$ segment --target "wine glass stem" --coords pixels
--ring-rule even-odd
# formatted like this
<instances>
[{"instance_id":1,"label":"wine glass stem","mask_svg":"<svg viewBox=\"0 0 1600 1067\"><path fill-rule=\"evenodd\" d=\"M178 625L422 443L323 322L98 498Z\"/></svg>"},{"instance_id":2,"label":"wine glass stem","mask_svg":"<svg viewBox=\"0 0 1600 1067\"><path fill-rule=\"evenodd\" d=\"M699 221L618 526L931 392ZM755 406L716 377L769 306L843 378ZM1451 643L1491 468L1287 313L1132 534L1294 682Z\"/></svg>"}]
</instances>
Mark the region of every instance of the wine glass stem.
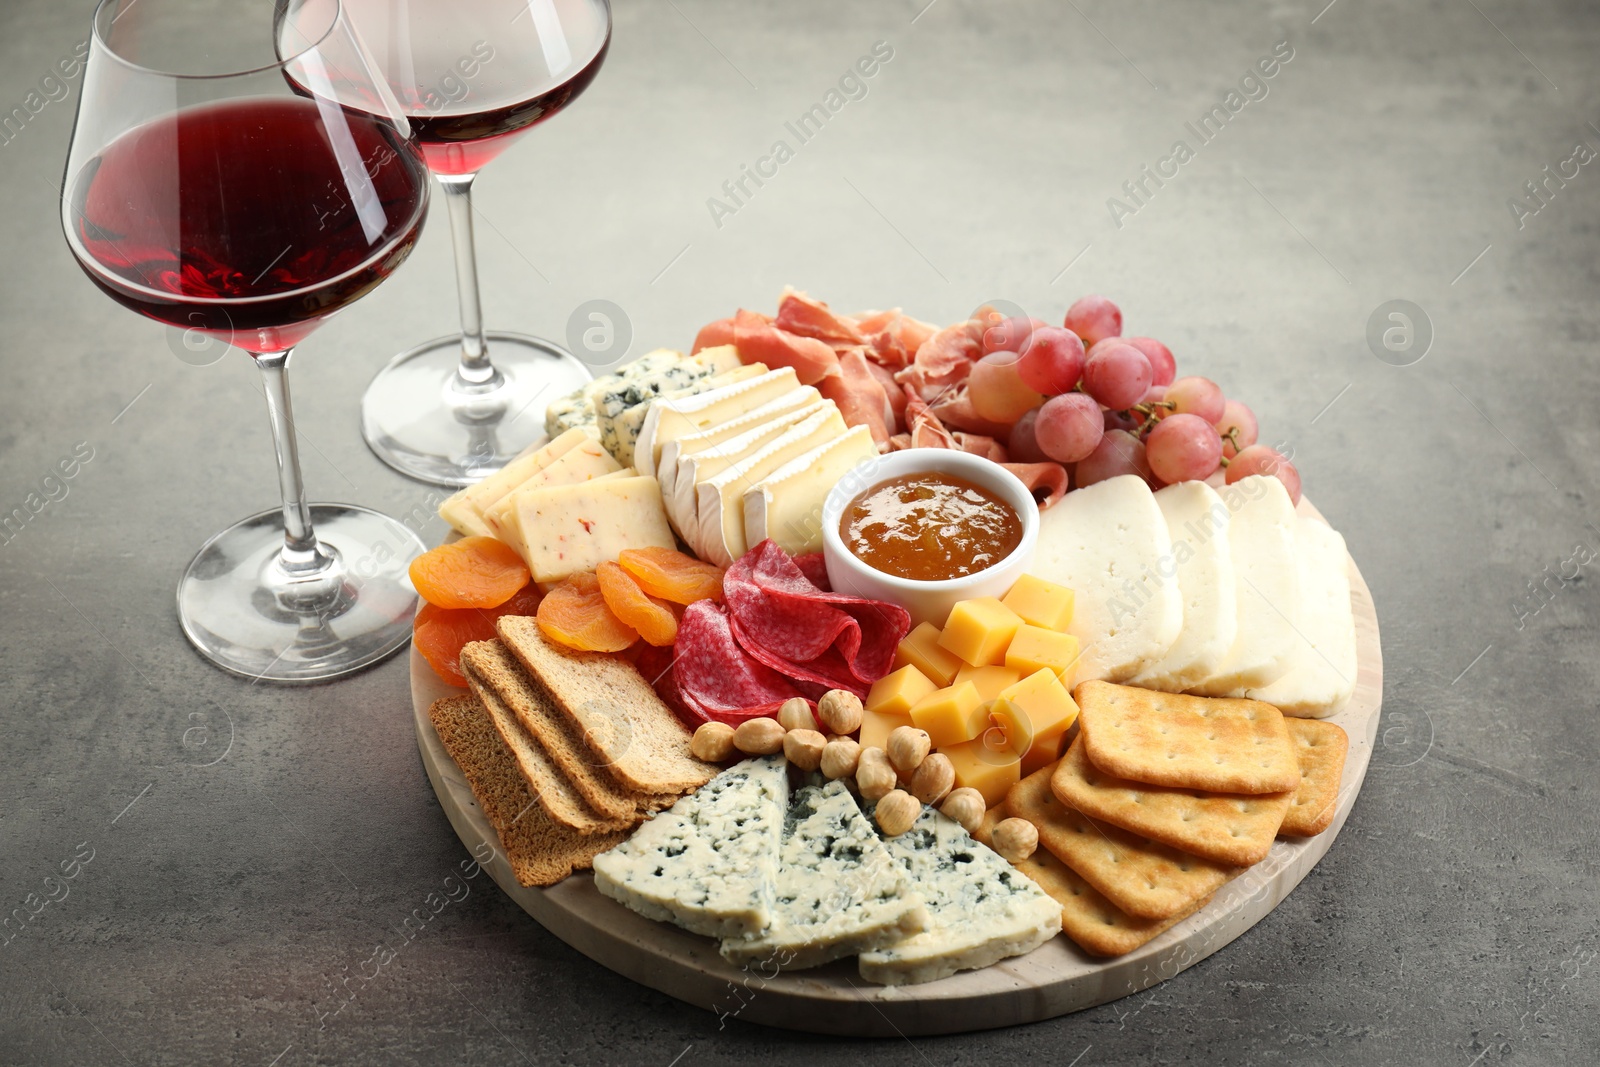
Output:
<instances>
[{"instance_id":1,"label":"wine glass stem","mask_svg":"<svg viewBox=\"0 0 1600 1067\"><path fill-rule=\"evenodd\" d=\"M476 260L471 192L476 174L439 176L448 210L453 241L462 329L462 347L457 386L471 392L486 391L500 385L500 376L491 363L484 333Z\"/></svg>"},{"instance_id":2,"label":"wine glass stem","mask_svg":"<svg viewBox=\"0 0 1600 1067\"><path fill-rule=\"evenodd\" d=\"M278 353L253 355L253 359L261 372L274 441L282 499L285 542L278 562L288 576L296 578L314 575L326 570L333 562L317 541L312 525L310 509L305 497L287 375L288 362L292 353L292 349Z\"/></svg>"}]
</instances>

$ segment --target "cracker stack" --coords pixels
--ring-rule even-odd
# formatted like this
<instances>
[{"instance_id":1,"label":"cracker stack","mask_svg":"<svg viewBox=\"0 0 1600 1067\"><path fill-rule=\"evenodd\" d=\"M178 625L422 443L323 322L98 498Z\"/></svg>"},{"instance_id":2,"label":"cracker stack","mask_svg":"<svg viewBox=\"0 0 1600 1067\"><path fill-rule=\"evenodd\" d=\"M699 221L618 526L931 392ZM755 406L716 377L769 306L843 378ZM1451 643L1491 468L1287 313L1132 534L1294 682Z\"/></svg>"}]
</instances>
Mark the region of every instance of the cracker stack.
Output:
<instances>
[{"instance_id":1,"label":"cracker stack","mask_svg":"<svg viewBox=\"0 0 1600 1067\"><path fill-rule=\"evenodd\" d=\"M631 665L612 657L569 652L543 639L533 618L505 617L497 625L502 640L468 643L459 662L473 695L443 699L429 711L443 743L462 770L524 885L548 885L591 865L593 856L619 843L639 822L710 780L721 769L692 757L690 733Z\"/></svg>"},{"instance_id":2,"label":"cracker stack","mask_svg":"<svg viewBox=\"0 0 1600 1067\"><path fill-rule=\"evenodd\" d=\"M1034 823L1044 848L1018 866L1063 905L1063 929L1091 955L1117 955L1135 949L1202 907L1223 884L1266 857L1277 836L1313 836L1331 825L1348 741L1342 729L1326 721L1286 719L1274 706L1257 701L1186 696L1092 681L1080 685L1074 694L1081 711L1079 734L1061 760L1030 775L1011 789L1004 803L1005 813Z\"/></svg>"}]
</instances>

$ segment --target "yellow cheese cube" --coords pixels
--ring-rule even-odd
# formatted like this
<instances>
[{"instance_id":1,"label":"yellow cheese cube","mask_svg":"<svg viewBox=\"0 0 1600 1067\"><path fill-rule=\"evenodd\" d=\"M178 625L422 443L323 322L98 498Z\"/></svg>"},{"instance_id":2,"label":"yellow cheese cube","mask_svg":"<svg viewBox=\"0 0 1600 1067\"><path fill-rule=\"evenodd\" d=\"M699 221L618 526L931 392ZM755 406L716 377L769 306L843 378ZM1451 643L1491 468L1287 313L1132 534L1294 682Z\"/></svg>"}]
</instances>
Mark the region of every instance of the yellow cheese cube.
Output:
<instances>
[{"instance_id":1,"label":"yellow cheese cube","mask_svg":"<svg viewBox=\"0 0 1600 1067\"><path fill-rule=\"evenodd\" d=\"M912 705L940 688L917 668L909 664L876 681L871 688L864 706L866 710L901 717L907 716Z\"/></svg>"},{"instance_id":2,"label":"yellow cheese cube","mask_svg":"<svg viewBox=\"0 0 1600 1067\"><path fill-rule=\"evenodd\" d=\"M1070 685L1071 671L1078 658L1080 650L1079 640L1074 636L1025 623L1019 628L1006 652L1005 665L1019 671L1019 675L1029 675L1041 669L1049 669L1061 679L1064 685Z\"/></svg>"},{"instance_id":3,"label":"yellow cheese cube","mask_svg":"<svg viewBox=\"0 0 1600 1067\"><path fill-rule=\"evenodd\" d=\"M1004 799L1008 790L1021 779L1021 759L1003 746L996 747L983 736L963 744L939 748L954 765L956 786L976 789L983 795L986 807L994 807Z\"/></svg>"},{"instance_id":4,"label":"yellow cheese cube","mask_svg":"<svg viewBox=\"0 0 1600 1067\"><path fill-rule=\"evenodd\" d=\"M951 684L961 663L959 658L940 646L942 631L931 623L925 622L920 624L899 644L893 666L897 669L907 665L914 666L938 686L943 687Z\"/></svg>"},{"instance_id":5,"label":"yellow cheese cube","mask_svg":"<svg viewBox=\"0 0 1600 1067\"><path fill-rule=\"evenodd\" d=\"M1074 604L1074 590L1025 573L1001 601L1029 624L1051 630L1065 631L1072 620Z\"/></svg>"},{"instance_id":6,"label":"yellow cheese cube","mask_svg":"<svg viewBox=\"0 0 1600 1067\"><path fill-rule=\"evenodd\" d=\"M859 743L863 748L870 747L885 748L889 734L897 727L913 725L908 714L900 715L865 709L859 735Z\"/></svg>"},{"instance_id":7,"label":"yellow cheese cube","mask_svg":"<svg viewBox=\"0 0 1600 1067\"><path fill-rule=\"evenodd\" d=\"M974 666L999 665L1003 663L1007 647L1022 622L1021 618L993 596L960 601L953 609L938 642L942 648Z\"/></svg>"},{"instance_id":8,"label":"yellow cheese cube","mask_svg":"<svg viewBox=\"0 0 1600 1067\"><path fill-rule=\"evenodd\" d=\"M1031 728L1031 742L1023 759L1023 774L1030 773L1060 757L1063 739L1078 717L1078 707L1055 673L1048 668L1042 668L1007 689L996 703L996 708L1004 704L1012 715L1019 717L1025 716Z\"/></svg>"},{"instance_id":9,"label":"yellow cheese cube","mask_svg":"<svg viewBox=\"0 0 1600 1067\"><path fill-rule=\"evenodd\" d=\"M928 733L934 748L958 744L979 736L989 725L987 712L974 683L961 682L925 696L909 709L912 724Z\"/></svg>"},{"instance_id":10,"label":"yellow cheese cube","mask_svg":"<svg viewBox=\"0 0 1600 1067\"><path fill-rule=\"evenodd\" d=\"M1071 724L1065 721L1034 735L1031 746L1021 760L1021 772L1024 777L1059 760L1065 751L1064 738Z\"/></svg>"},{"instance_id":11,"label":"yellow cheese cube","mask_svg":"<svg viewBox=\"0 0 1600 1067\"><path fill-rule=\"evenodd\" d=\"M1021 679L1025 672L1006 666L987 666L977 667L964 664L957 673L954 684L971 680L978 689L980 700L985 703L995 700L1004 689Z\"/></svg>"},{"instance_id":12,"label":"yellow cheese cube","mask_svg":"<svg viewBox=\"0 0 1600 1067\"><path fill-rule=\"evenodd\" d=\"M1004 698L998 698L988 705L991 720L1003 739L991 738L991 744L1003 743L1004 747L1019 755L1027 753L1032 747L1036 731L1031 717L1022 707Z\"/></svg>"}]
</instances>

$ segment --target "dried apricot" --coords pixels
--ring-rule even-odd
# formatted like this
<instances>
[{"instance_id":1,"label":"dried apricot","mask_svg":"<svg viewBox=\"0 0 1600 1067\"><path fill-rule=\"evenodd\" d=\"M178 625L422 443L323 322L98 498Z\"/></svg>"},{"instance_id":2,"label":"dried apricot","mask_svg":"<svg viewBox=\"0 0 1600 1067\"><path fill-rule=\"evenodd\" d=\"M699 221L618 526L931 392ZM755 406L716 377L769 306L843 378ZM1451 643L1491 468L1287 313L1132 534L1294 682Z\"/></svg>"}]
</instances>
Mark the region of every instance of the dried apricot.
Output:
<instances>
[{"instance_id":1,"label":"dried apricot","mask_svg":"<svg viewBox=\"0 0 1600 1067\"><path fill-rule=\"evenodd\" d=\"M547 637L567 647L583 651L618 652L630 647L639 637L638 632L618 618L608 606L595 573L584 572L572 576L554 587L540 603L537 618L540 629Z\"/></svg>"},{"instance_id":2,"label":"dried apricot","mask_svg":"<svg viewBox=\"0 0 1600 1067\"><path fill-rule=\"evenodd\" d=\"M467 608L463 609L445 608L426 602L415 616L413 639L418 651L441 678L449 684L465 687L467 683L459 668L459 654L466 643L495 639L496 621L505 615L535 615L542 597L538 589L530 582L503 603L492 609Z\"/></svg>"},{"instance_id":3,"label":"dried apricot","mask_svg":"<svg viewBox=\"0 0 1600 1067\"><path fill-rule=\"evenodd\" d=\"M722 600L722 569L670 548L649 547L637 549L625 549L619 555L618 563L638 584L645 593L677 604L686 605L704 599Z\"/></svg>"},{"instance_id":4,"label":"dried apricot","mask_svg":"<svg viewBox=\"0 0 1600 1067\"><path fill-rule=\"evenodd\" d=\"M514 548L492 537L470 536L435 548L411 561L409 573L416 590L429 604L448 609L493 608L506 602L529 582L530 571Z\"/></svg>"},{"instance_id":5,"label":"dried apricot","mask_svg":"<svg viewBox=\"0 0 1600 1067\"><path fill-rule=\"evenodd\" d=\"M660 647L672 645L677 636L678 620L670 604L646 593L635 579L617 563L601 562L596 571L599 586L606 604L621 621L635 629L648 644Z\"/></svg>"}]
</instances>

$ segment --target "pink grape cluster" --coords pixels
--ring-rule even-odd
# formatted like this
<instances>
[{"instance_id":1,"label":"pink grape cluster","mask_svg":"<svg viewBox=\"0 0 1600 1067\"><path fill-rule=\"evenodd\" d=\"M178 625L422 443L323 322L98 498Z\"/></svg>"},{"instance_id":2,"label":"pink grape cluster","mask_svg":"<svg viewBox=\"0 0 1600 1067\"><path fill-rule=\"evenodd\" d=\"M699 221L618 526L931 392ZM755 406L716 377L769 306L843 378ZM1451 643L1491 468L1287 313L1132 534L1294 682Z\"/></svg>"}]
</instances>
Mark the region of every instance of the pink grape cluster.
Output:
<instances>
[{"instance_id":1,"label":"pink grape cluster","mask_svg":"<svg viewBox=\"0 0 1600 1067\"><path fill-rule=\"evenodd\" d=\"M1055 461L1070 466L1074 488L1124 474L1137 474L1155 487L1182 481L1208 479L1222 467L1227 485L1257 473L1281 479L1296 504L1301 494L1299 472L1285 456L1258 441L1258 422L1248 406L1224 395L1218 384L1199 376L1176 377L1176 360L1167 345L1150 337L1122 337L1122 311L1107 298L1091 294L1071 305L1060 328L1033 318L1008 318L984 331L982 356L969 377L968 390L974 410L985 419L1013 425L1007 448L1012 459L1021 462Z\"/></svg>"}]
</instances>

